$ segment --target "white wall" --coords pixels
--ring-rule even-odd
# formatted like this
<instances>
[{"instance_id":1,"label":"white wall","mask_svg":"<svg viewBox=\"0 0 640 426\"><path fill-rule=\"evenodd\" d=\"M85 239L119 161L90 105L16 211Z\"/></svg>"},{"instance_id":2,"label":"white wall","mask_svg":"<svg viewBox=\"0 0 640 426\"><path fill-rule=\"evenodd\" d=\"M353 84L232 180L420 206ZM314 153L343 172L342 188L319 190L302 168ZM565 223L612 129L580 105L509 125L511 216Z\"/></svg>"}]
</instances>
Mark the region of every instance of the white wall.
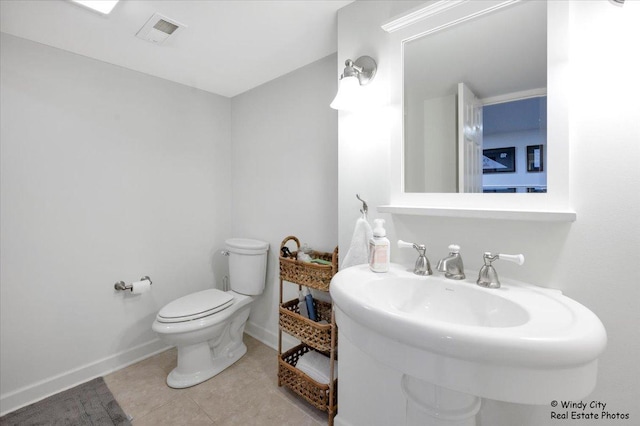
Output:
<instances>
[{"instance_id":1,"label":"white wall","mask_svg":"<svg viewBox=\"0 0 640 426\"><path fill-rule=\"evenodd\" d=\"M330 252L337 246L337 188L338 184L337 161L337 112L328 106L337 90L336 55L332 55L242 94L232 99L233 179L233 235L261 239L270 243L267 284L264 293L254 303L246 331L274 347L277 347L279 279L278 258L281 241L292 234L316 250ZM289 284L289 297L297 287Z\"/></svg>"},{"instance_id":2,"label":"white wall","mask_svg":"<svg viewBox=\"0 0 640 426\"><path fill-rule=\"evenodd\" d=\"M231 101L225 98L10 36L2 33L1 58L1 305L0 312L1 412L6 412L163 348L150 328L159 307L180 296L215 285L224 273L216 253L225 238L231 236ZM114 291L113 284L120 279L130 283L147 274L153 279L152 293L136 296Z\"/></svg>"},{"instance_id":3,"label":"white wall","mask_svg":"<svg viewBox=\"0 0 640 426\"><path fill-rule=\"evenodd\" d=\"M605 0L571 3L570 47L572 94L570 99L571 203L577 212L577 222L568 224L444 218L372 214L387 219L390 240L402 239L427 244L429 256L433 263L446 254L448 244L455 242L461 245L466 268L478 270L481 265L481 256L484 251L524 253L528 260L523 267L501 263L499 270L501 275L559 289L600 316L608 332L609 344L601 358L597 388L587 399L607 403L607 411L631 414L631 419L616 424L635 424L639 418L640 376L637 361L640 357L640 310L637 305L640 298L640 273L633 263L640 249L640 177L637 165L640 158L640 111L637 100L640 89L640 63L634 53L639 36L640 2L628 1L622 9ZM357 114L341 113L339 121L339 247L347 249L358 213L354 193L359 191L375 212L375 206L390 203L389 140L384 107L374 111ZM379 25L399 13L401 8L389 2L355 2L339 11L338 62L364 54L374 57L379 65L378 74L368 89L382 105L389 102L389 54L386 35ZM530 407L488 401L480 417L484 425L539 425L550 421L550 406ZM385 403L385 412L399 408L388 405L384 394L401 392L398 384L387 381L384 386L371 387L371 398L365 395L361 410L377 409ZM341 410L337 421L350 421L344 415L350 411L345 405L349 398L362 397L349 393L355 390L342 381L340 386ZM415 260L413 251L392 250L392 260L410 265ZM362 358L359 368L369 364L375 377L389 377L389 371L381 371L374 363ZM573 424L584 424L578 420L569 420Z\"/></svg>"},{"instance_id":4,"label":"white wall","mask_svg":"<svg viewBox=\"0 0 640 426\"><path fill-rule=\"evenodd\" d=\"M456 95L451 95L442 97L429 99L424 101L420 110L422 116L423 130L424 137L422 139L423 146L428 147L427 155L423 155L425 165L424 170L425 176L423 188L418 187L415 192L457 192L457 128ZM407 189L407 192L413 192L413 189Z\"/></svg>"},{"instance_id":5,"label":"white wall","mask_svg":"<svg viewBox=\"0 0 640 426\"><path fill-rule=\"evenodd\" d=\"M404 116L404 135L405 139L404 156L405 171L404 178L405 191L410 192L457 192L457 149L456 94L427 99L423 99L418 96L413 96L411 92L404 96L407 107Z\"/></svg>"}]
</instances>

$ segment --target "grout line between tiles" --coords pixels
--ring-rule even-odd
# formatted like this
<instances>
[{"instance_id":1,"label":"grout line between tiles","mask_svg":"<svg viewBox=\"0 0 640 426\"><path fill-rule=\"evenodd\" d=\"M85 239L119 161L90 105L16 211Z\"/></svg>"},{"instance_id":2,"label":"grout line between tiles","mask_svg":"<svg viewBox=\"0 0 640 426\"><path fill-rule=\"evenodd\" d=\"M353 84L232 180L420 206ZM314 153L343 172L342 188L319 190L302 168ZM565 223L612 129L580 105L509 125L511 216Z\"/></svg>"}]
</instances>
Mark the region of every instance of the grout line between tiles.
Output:
<instances>
[{"instance_id":1,"label":"grout line between tiles","mask_svg":"<svg viewBox=\"0 0 640 426\"><path fill-rule=\"evenodd\" d=\"M206 417L210 420L212 425L215 425L215 423L214 419L212 419L208 412L194 399L191 396L187 395L186 395L190 400L194 402L200 411L205 414Z\"/></svg>"},{"instance_id":2,"label":"grout line between tiles","mask_svg":"<svg viewBox=\"0 0 640 426\"><path fill-rule=\"evenodd\" d=\"M303 413L306 417L310 418L313 422L318 424L319 425L323 425L324 423L319 421L306 410L302 408L297 405L290 399L285 396L282 392L278 391L279 392L276 392L279 397L286 401L286 402L297 410ZM307 402L305 401L301 401L305 403ZM310 406L309 406L309 408L314 408ZM279 390L278 387L277 390Z\"/></svg>"}]
</instances>

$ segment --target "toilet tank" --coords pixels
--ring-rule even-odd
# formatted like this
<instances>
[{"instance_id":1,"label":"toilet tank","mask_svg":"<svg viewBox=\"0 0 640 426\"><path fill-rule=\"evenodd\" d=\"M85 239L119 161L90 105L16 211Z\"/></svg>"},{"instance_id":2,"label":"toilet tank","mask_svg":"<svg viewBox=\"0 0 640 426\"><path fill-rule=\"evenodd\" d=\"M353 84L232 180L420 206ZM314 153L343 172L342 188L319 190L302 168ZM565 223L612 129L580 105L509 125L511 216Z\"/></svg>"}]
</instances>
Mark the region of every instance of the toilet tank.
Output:
<instances>
[{"instance_id":1,"label":"toilet tank","mask_svg":"<svg viewBox=\"0 0 640 426\"><path fill-rule=\"evenodd\" d=\"M226 249L229 253L229 273L230 289L236 292L247 295L258 295L262 293L265 288L267 260L267 255L269 244L259 240L240 238L232 238L225 241Z\"/></svg>"}]
</instances>

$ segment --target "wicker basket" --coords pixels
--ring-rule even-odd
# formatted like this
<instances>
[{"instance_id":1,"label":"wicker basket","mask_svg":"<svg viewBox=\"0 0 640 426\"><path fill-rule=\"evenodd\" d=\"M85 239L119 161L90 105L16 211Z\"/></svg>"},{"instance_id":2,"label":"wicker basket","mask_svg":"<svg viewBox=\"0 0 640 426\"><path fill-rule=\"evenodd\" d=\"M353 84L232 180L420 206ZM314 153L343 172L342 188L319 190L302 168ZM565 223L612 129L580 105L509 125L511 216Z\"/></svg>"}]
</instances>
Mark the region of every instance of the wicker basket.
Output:
<instances>
[{"instance_id":1,"label":"wicker basket","mask_svg":"<svg viewBox=\"0 0 640 426\"><path fill-rule=\"evenodd\" d=\"M278 373L279 385L285 385L320 410L328 411L331 419L336 410L337 402L337 379L334 380L333 393L333 407L330 406L330 385L319 383L297 369L295 367L300 357L311 350L307 345L301 344L282 354L279 358L279 371Z\"/></svg>"},{"instance_id":2,"label":"wicker basket","mask_svg":"<svg viewBox=\"0 0 640 426\"><path fill-rule=\"evenodd\" d=\"M319 321L325 320L329 324L320 324L300 315L298 303L299 299L294 299L281 305L279 309L279 323L282 330L295 337L301 341L321 351L331 351L331 315L332 305L314 298L314 305Z\"/></svg>"},{"instance_id":3,"label":"wicker basket","mask_svg":"<svg viewBox=\"0 0 640 426\"><path fill-rule=\"evenodd\" d=\"M316 258L331 262L331 266L299 261L297 259L297 253L300 248L300 241L294 236L288 236L281 243L281 249L286 246L287 242L294 241L297 245L297 249L292 252L293 257L284 257L280 256L280 279L322 291L329 291L329 287L331 279L338 269L338 247L336 247L332 253L312 251L310 255L312 258Z\"/></svg>"}]
</instances>

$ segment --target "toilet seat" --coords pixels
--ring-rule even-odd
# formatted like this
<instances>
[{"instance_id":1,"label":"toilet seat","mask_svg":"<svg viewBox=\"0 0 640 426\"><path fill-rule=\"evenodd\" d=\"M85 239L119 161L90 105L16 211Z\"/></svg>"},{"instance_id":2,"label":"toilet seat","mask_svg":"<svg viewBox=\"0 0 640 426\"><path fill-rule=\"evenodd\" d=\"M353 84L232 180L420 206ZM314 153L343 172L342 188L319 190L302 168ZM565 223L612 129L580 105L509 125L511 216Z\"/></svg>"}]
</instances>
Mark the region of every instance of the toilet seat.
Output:
<instances>
[{"instance_id":1,"label":"toilet seat","mask_svg":"<svg viewBox=\"0 0 640 426\"><path fill-rule=\"evenodd\" d=\"M187 295L168 304L160 310L156 318L158 322L165 323L177 323L191 321L203 318L225 310L234 303L234 298L232 294L215 289L210 289Z\"/></svg>"}]
</instances>

